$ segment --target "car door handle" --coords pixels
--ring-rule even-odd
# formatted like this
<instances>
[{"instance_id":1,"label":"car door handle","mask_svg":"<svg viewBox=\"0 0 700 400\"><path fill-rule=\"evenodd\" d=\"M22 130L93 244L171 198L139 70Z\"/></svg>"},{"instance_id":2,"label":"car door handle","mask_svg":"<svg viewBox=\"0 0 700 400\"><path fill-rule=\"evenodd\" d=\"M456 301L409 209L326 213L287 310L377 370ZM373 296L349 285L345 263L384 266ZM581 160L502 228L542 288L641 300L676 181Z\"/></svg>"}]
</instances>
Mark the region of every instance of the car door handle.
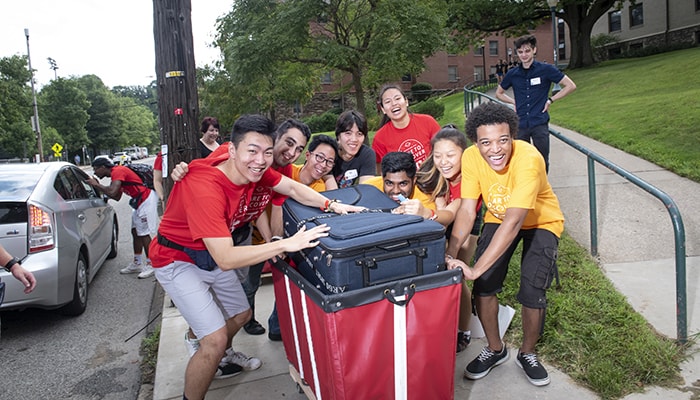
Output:
<instances>
[{"instance_id":1,"label":"car door handle","mask_svg":"<svg viewBox=\"0 0 700 400\"><path fill-rule=\"evenodd\" d=\"M77 217L81 222L85 222L86 220L86 218L84 214L82 213L80 213Z\"/></svg>"}]
</instances>

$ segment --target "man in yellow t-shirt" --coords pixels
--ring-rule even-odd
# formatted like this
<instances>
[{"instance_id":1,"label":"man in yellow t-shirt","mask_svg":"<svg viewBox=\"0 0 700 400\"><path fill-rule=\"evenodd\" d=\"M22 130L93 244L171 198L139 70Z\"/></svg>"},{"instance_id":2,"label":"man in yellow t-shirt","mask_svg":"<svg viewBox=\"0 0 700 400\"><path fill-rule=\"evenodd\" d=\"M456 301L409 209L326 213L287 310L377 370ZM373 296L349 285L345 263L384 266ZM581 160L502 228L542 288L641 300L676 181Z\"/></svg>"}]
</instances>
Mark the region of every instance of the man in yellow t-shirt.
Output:
<instances>
[{"instance_id":1,"label":"man in yellow t-shirt","mask_svg":"<svg viewBox=\"0 0 700 400\"><path fill-rule=\"evenodd\" d=\"M326 135L318 135L313 137L306 152L306 162L302 165L292 164L292 179L312 188L318 192L326 191L326 184L323 177L331 173L338 155L338 146L335 139Z\"/></svg>"},{"instance_id":2,"label":"man in yellow t-shirt","mask_svg":"<svg viewBox=\"0 0 700 400\"><path fill-rule=\"evenodd\" d=\"M518 117L512 109L495 102L481 104L474 109L467 120L466 135L475 144L464 151L461 161L462 176L461 189L462 199L448 244L446 257L448 268L462 267L466 279L474 281L473 292L476 306L488 343L479 356L467 365L464 375L469 379L484 378L492 368L505 362L509 358L508 351L499 334L498 317L499 304L496 295L502 290L509 262L519 242L523 242L520 283L517 299L522 304L522 319L523 339L516 361L532 384L540 387L550 383L549 375L537 358L535 347L543 328L546 309L546 291L555 275L558 242L564 226L564 218L557 199L547 178L545 161L536 148L527 142L515 139L518 131ZM482 232L477 247L474 266L470 268L463 262L454 258L471 230L476 216L475 207L480 195L487 208Z\"/></svg>"},{"instance_id":3,"label":"man in yellow t-shirt","mask_svg":"<svg viewBox=\"0 0 700 400\"><path fill-rule=\"evenodd\" d=\"M375 186L401 205L397 208L396 212L409 214L420 215L427 219L434 219L436 216L436 205L429 195L425 194L415 185L417 169L416 164L411 153L403 152L390 152L383 157L381 163L382 176L377 176L369 179L362 184Z\"/></svg>"}]
</instances>

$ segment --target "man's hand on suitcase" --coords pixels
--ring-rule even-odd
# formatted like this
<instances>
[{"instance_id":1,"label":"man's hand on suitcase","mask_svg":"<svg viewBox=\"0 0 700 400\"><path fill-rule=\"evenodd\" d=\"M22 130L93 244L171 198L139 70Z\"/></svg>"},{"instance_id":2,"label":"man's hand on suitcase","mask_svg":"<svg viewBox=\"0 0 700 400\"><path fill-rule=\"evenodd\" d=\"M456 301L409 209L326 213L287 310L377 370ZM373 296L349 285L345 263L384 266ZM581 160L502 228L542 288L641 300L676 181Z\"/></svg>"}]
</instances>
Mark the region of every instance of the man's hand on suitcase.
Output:
<instances>
[{"instance_id":1,"label":"man's hand on suitcase","mask_svg":"<svg viewBox=\"0 0 700 400\"><path fill-rule=\"evenodd\" d=\"M348 204L344 204L338 201L330 203L330 211L339 214L347 214L353 212L360 212L367 209L366 207L350 205Z\"/></svg>"},{"instance_id":2,"label":"man's hand on suitcase","mask_svg":"<svg viewBox=\"0 0 700 400\"><path fill-rule=\"evenodd\" d=\"M447 269L454 269L458 267L462 269L463 277L466 280L474 280L479 277L474 273L474 269L470 267L465 263L462 260L456 259L448 255L445 258Z\"/></svg>"},{"instance_id":3,"label":"man's hand on suitcase","mask_svg":"<svg viewBox=\"0 0 700 400\"><path fill-rule=\"evenodd\" d=\"M296 234L291 237L281 240L280 243L284 243L284 250L286 253L299 251L300 250L318 245L319 241L317 239L328 236L328 232L330 229L326 223L307 230L303 225Z\"/></svg>"}]
</instances>

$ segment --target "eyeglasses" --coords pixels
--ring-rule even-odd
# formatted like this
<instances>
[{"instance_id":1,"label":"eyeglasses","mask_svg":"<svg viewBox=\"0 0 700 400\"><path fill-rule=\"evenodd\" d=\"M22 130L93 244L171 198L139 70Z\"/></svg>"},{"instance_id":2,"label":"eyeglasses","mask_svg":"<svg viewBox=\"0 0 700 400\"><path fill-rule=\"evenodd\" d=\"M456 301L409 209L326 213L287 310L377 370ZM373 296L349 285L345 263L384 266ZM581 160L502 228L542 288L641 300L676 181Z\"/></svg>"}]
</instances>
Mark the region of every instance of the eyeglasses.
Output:
<instances>
[{"instance_id":1,"label":"eyeglasses","mask_svg":"<svg viewBox=\"0 0 700 400\"><path fill-rule=\"evenodd\" d=\"M335 163L334 159L326 158L322 155L317 153L309 153L313 155L314 155L316 162L320 163L324 163L325 161L326 166L331 167L333 167Z\"/></svg>"}]
</instances>

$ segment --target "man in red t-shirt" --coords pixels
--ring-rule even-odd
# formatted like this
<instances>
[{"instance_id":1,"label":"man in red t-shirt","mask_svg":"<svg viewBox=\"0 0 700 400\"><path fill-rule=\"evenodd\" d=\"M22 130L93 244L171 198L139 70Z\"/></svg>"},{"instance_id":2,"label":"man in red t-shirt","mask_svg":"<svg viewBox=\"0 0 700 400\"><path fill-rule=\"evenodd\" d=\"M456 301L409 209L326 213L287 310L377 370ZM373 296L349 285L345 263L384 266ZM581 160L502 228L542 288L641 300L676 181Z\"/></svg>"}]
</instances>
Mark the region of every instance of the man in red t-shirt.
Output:
<instances>
[{"instance_id":1,"label":"man in red t-shirt","mask_svg":"<svg viewBox=\"0 0 700 400\"><path fill-rule=\"evenodd\" d=\"M153 276L153 271L148 251L152 235L156 235L159 218L157 210L158 198L156 192L146 187L141 179L136 173L126 166L115 166L108 158L98 157L91 163L96 177L88 178L87 183L114 200L119 201L123 193L131 197L130 205L134 208L132 212L132 224L131 228L134 259L128 266L120 270L121 274L138 273L138 279L144 279ZM98 178L111 177L111 182L109 186L100 185ZM145 260L141 259L144 251L146 256Z\"/></svg>"},{"instance_id":2,"label":"man in red t-shirt","mask_svg":"<svg viewBox=\"0 0 700 400\"><path fill-rule=\"evenodd\" d=\"M188 175L174 186L159 228L158 240L151 243L150 252L155 270L155 276L199 339L199 347L189 360L186 370L184 398L204 398L213 377L233 376L245 369L260 368L260 361L229 348L232 338L251 317L251 310L235 269L255 264L281 253L292 252L317 245L319 238L327 235L328 227L324 225L301 231L292 237L264 244L251 246L235 245L231 233L245 218L253 192L258 185L267 186L304 204L340 213L359 211L363 208L335 202L305 186L288 178L269 168L273 157L274 123L262 115L244 115L235 122L226 156L195 160L188 165Z\"/></svg>"}]
</instances>

